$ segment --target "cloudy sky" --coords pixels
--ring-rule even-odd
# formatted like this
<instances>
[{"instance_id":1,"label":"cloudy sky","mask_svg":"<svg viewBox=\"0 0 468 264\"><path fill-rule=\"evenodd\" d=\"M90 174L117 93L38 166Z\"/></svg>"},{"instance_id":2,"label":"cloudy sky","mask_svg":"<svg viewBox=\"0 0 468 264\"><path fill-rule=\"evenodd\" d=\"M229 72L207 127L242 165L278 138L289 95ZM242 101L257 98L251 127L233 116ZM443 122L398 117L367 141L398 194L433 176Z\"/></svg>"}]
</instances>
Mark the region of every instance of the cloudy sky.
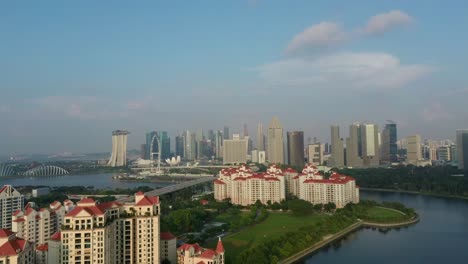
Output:
<instances>
[{"instance_id":1,"label":"cloudy sky","mask_svg":"<svg viewBox=\"0 0 468 264\"><path fill-rule=\"evenodd\" d=\"M267 125L273 116L278 116L286 130L303 130L306 136L328 141L330 124L341 124L343 137L347 135L347 125L355 121L367 121L382 125L389 119L398 123L400 137L418 133L424 137L437 139L454 138L455 128L468 128L468 52L467 15L468 3L464 1L399 0L387 1L308 1L253 0L213 1L54 1L1 1L0 9L0 154L109 151L111 147L111 130L127 128L130 132L129 145L136 148L143 140L145 132L152 129L168 130L172 135L185 129L209 128L220 129L227 124L233 132L240 131L244 123L248 124L251 134L255 134L256 123L262 122Z\"/></svg>"}]
</instances>

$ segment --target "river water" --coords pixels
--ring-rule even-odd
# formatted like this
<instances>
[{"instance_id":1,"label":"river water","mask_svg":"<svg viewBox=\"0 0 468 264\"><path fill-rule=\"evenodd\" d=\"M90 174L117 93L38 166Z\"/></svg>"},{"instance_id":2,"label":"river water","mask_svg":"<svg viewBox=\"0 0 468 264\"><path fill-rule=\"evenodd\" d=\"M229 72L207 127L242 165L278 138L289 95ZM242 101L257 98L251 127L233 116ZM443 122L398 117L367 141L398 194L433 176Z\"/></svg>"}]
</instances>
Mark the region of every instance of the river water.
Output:
<instances>
[{"instance_id":1,"label":"river water","mask_svg":"<svg viewBox=\"0 0 468 264\"><path fill-rule=\"evenodd\" d=\"M304 259L303 263L346 263L373 264L432 263L468 263L468 200L442 198L412 194L385 192L361 191L361 199L370 199L378 201L398 201L409 207L415 208L421 217L421 221L415 225L383 233L378 230L364 229L357 231ZM59 177L29 178L0 179L0 185L9 184L14 186L27 185L68 186L95 186L95 188L132 188L140 186L162 187L172 183L152 183L124 182L112 180L112 174L96 174L92 175L70 175Z\"/></svg>"},{"instance_id":2,"label":"river water","mask_svg":"<svg viewBox=\"0 0 468 264\"><path fill-rule=\"evenodd\" d=\"M391 230L386 233L370 229L362 229L351 234L342 240L327 247L306 258L304 263L354 263L365 264L424 263L468 263L468 201L411 194L387 192L361 191L361 199L370 199L378 201L398 201L409 207L415 208L420 215L421 221L415 225L395 230Z\"/></svg>"},{"instance_id":3,"label":"river water","mask_svg":"<svg viewBox=\"0 0 468 264\"><path fill-rule=\"evenodd\" d=\"M173 183L157 182L158 183L150 182L126 182L111 179L113 174L89 174L87 175L68 175L62 176L40 177L29 177L31 178L24 177L4 179L0 178L0 185L6 184L16 186L21 186L32 185L36 186L40 185L49 186L93 186L97 189L135 188L140 186L159 187L165 187Z\"/></svg>"}]
</instances>

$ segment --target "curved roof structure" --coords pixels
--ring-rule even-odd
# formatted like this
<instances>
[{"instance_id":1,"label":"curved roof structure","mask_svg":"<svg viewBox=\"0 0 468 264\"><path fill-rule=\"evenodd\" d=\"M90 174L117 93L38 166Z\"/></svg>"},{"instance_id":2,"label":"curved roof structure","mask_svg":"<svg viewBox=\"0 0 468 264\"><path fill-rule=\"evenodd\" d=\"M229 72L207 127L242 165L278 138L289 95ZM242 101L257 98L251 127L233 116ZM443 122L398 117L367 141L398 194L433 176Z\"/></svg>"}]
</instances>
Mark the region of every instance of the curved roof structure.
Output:
<instances>
[{"instance_id":1,"label":"curved roof structure","mask_svg":"<svg viewBox=\"0 0 468 264\"><path fill-rule=\"evenodd\" d=\"M12 176L16 174L15 170L10 166L6 164L0 164L0 177L5 176Z\"/></svg>"},{"instance_id":2,"label":"curved roof structure","mask_svg":"<svg viewBox=\"0 0 468 264\"><path fill-rule=\"evenodd\" d=\"M55 176L68 174L69 172L61 167L49 165L50 166L43 165L31 169L23 173L24 176Z\"/></svg>"}]
</instances>

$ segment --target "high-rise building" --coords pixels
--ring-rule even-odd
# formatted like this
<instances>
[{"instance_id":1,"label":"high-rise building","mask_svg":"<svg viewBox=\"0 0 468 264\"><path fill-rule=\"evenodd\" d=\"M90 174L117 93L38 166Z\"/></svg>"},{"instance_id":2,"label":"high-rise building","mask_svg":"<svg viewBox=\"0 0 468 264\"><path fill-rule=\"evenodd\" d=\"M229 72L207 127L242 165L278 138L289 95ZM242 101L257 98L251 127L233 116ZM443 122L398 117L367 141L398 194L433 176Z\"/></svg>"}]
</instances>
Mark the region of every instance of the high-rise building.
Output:
<instances>
[{"instance_id":1,"label":"high-rise building","mask_svg":"<svg viewBox=\"0 0 468 264\"><path fill-rule=\"evenodd\" d=\"M151 159L151 155L153 155L153 159L157 161L158 158L156 153L160 153L161 157L159 157L163 160L169 158L170 158L170 138L168 137L168 133L165 131L151 131L146 134L146 159ZM158 145L161 144L161 146Z\"/></svg>"},{"instance_id":2,"label":"high-rise building","mask_svg":"<svg viewBox=\"0 0 468 264\"><path fill-rule=\"evenodd\" d=\"M239 135L234 134L232 139L228 139L223 141L223 164L237 164L246 163L247 159L248 149L248 140L246 139L241 139Z\"/></svg>"},{"instance_id":3,"label":"high-rise building","mask_svg":"<svg viewBox=\"0 0 468 264\"><path fill-rule=\"evenodd\" d=\"M185 139L183 136L179 135L177 136L176 137L176 147L175 145L176 156L180 156L181 158L185 158L184 151L185 141L184 143Z\"/></svg>"},{"instance_id":4,"label":"high-rise building","mask_svg":"<svg viewBox=\"0 0 468 264\"><path fill-rule=\"evenodd\" d=\"M146 132L146 154L145 159L150 160L151 158L152 153L157 152L158 152L158 141L155 137L157 136L157 131ZM157 159L156 155L152 157L155 159Z\"/></svg>"},{"instance_id":5,"label":"high-rise building","mask_svg":"<svg viewBox=\"0 0 468 264\"><path fill-rule=\"evenodd\" d=\"M146 144L141 144L140 147L140 158L142 159L146 159Z\"/></svg>"},{"instance_id":6,"label":"high-rise building","mask_svg":"<svg viewBox=\"0 0 468 264\"><path fill-rule=\"evenodd\" d=\"M457 154L458 168L464 170L468 171L468 129L457 129L456 132L456 140Z\"/></svg>"},{"instance_id":7,"label":"high-rise building","mask_svg":"<svg viewBox=\"0 0 468 264\"><path fill-rule=\"evenodd\" d=\"M396 124L392 122L393 123L387 123L384 128L382 132L382 137L381 154L382 152L381 160L385 163L389 163L396 162L398 161L397 154L398 149L397 144L397 126Z\"/></svg>"},{"instance_id":8,"label":"high-rise building","mask_svg":"<svg viewBox=\"0 0 468 264\"><path fill-rule=\"evenodd\" d=\"M217 159L222 158L223 154L223 139L224 141L223 133L220 129L219 131L217 131L215 143L215 155Z\"/></svg>"},{"instance_id":9,"label":"high-rise building","mask_svg":"<svg viewBox=\"0 0 468 264\"><path fill-rule=\"evenodd\" d=\"M439 146L437 150L437 160L442 161L451 161L452 159L451 155L450 146L446 145L442 146Z\"/></svg>"},{"instance_id":10,"label":"high-rise building","mask_svg":"<svg viewBox=\"0 0 468 264\"><path fill-rule=\"evenodd\" d=\"M259 123L257 129L257 150L260 151L264 151L265 149L265 136L263 130L263 124L261 123Z\"/></svg>"},{"instance_id":11,"label":"high-rise building","mask_svg":"<svg viewBox=\"0 0 468 264\"><path fill-rule=\"evenodd\" d=\"M356 123L351 125L350 124L349 134L349 138L346 139L346 165L349 167L362 167L363 165L363 161L361 157L362 153L362 145L361 128L360 124Z\"/></svg>"},{"instance_id":12,"label":"high-rise building","mask_svg":"<svg viewBox=\"0 0 468 264\"><path fill-rule=\"evenodd\" d=\"M0 228L0 263L11 264L35 264L36 260L34 256L34 244L22 238L18 238L15 233L8 229Z\"/></svg>"},{"instance_id":13,"label":"high-rise building","mask_svg":"<svg viewBox=\"0 0 468 264\"><path fill-rule=\"evenodd\" d=\"M303 131L293 131L291 132L287 132L287 145L288 161L288 165L292 166L296 168L300 168L304 167L304 135Z\"/></svg>"},{"instance_id":14,"label":"high-rise building","mask_svg":"<svg viewBox=\"0 0 468 264\"><path fill-rule=\"evenodd\" d=\"M5 228L11 230L12 226L12 215L15 211L19 210L23 210L24 206L24 196L15 189L10 185L4 185L0 190L0 228Z\"/></svg>"},{"instance_id":15,"label":"high-rise building","mask_svg":"<svg viewBox=\"0 0 468 264\"><path fill-rule=\"evenodd\" d=\"M271 122L269 126L268 133L268 144L267 149L268 157L267 157L270 163L277 163L284 164L283 130L282 126L278 119L279 118L274 117Z\"/></svg>"},{"instance_id":16,"label":"high-rise building","mask_svg":"<svg viewBox=\"0 0 468 264\"><path fill-rule=\"evenodd\" d=\"M378 130L378 126L374 124L360 124L360 128L362 144L362 155L361 157L363 161L363 166L375 166L379 165L380 157L379 143Z\"/></svg>"},{"instance_id":17,"label":"high-rise building","mask_svg":"<svg viewBox=\"0 0 468 264\"><path fill-rule=\"evenodd\" d=\"M331 155L329 159L329 164L327 165L334 167L341 167L345 165L344 158L344 149L343 142L342 138L340 138L339 126L331 126Z\"/></svg>"},{"instance_id":18,"label":"high-rise building","mask_svg":"<svg viewBox=\"0 0 468 264\"><path fill-rule=\"evenodd\" d=\"M185 160L194 160L195 158L193 154L193 149L196 147L192 145L195 140L193 139L192 141L192 136L191 132L187 130L188 131L185 131L183 135L184 137L184 156Z\"/></svg>"},{"instance_id":19,"label":"high-rise building","mask_svg":"<svg viewBox=\"0 0 468 264\"><path fill-rule=\"evenodd\" d=\"M407 150L407 162L411 164L415 164L422 159L421 146L421 139L420 135L414 135L406 138Z\"/></svg>"},{"instance_id":20,"label":"high-rise building","mask_svg":"<svg viewBox=\"0 0 468 264\"><path fill-rule=\"evenodd\" d=\"M224 126L224 130L223 133L224 139L230 139L230 135L229 128L230 127Z\"/></svg>"},{"instance_id":21,"label":"high-rise building","mask_svg":"<svg viewBox=\"0 0 468 264\"><path fill-rule=\"evenodd\" d=\"M317 166L323 165L324 159L324 153L325 145L320 143L314 143L308 145L308 160L310 164Z\"/></svg>"},{"instance_id":22,"label":"high-rise building","mask_svg":"<svg viewBox=\"0 0 468 264\"><path fill-rule=\"evenodd\" d=\"M162 146L161 147L161 159L166 160L164 159L170 158L170 154L171 150L170 149L170 137L169 137L167 132L165 131L161 131L160 133L159 131L160 141Z\"/></svg>"},{"instance_id":23,"label":"high-rise building","mask_svg":"<svg viewBox=\"0 0 468 264\"><path fill-rule=\"evenodd\" d=\"M116 130L112 132L112 152L111 157L108 163L108 166L115 167L117 167L126 166L127 160L127 136L130 132L123 130Z\"/></svg>"},{"instance_id":24,"label":"high-rise building","mask_svg":"<svg viewBox=\"0 0 468 264\"><path fill-rule=\"evenodd\" d=\"M115 201L103 203L96 203L93 199L85 198L78 202L76 207L64 217L64 227L60 232L61 264L82 263L113 263L117 264L130 263L160 263L160 208L159 197L153 196L147 196L140 192L134 195L134 201L121 203Z\"/></svg>"}]
</instances>

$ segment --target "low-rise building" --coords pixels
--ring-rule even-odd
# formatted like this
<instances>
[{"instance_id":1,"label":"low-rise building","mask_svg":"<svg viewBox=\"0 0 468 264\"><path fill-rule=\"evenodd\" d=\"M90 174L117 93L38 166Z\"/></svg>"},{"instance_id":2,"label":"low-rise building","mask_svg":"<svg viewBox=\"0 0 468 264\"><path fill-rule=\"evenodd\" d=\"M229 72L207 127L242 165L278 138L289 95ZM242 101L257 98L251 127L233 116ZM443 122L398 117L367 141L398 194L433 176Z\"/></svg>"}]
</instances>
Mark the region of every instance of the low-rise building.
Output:
<instances>
[{"instance_id":1,"label":"low-rise building","mask_svg":"<svg viewBox=\"0 0 468 264\"><path fill-rule=\"evenodd\" d=\"M177 249L177 263L180 264L225 264L225 259L224 254L225 252L224 247L220 238L219 238L217 246L215 250L203 248L197 243L193 244L184 244Z\"/></svg>"},{"instance_id":2,"label":"low-rise building","mask_svg":"<svg viewBox=\"0 0 468 264\"><path fill-rule=\"evenodd\" d=\"M160 253L161 259L163 262L166 258L171 263L177 263L177 239L172 233L168 232L161 232L160 239Z\"/></svg>"}]
</instances>

